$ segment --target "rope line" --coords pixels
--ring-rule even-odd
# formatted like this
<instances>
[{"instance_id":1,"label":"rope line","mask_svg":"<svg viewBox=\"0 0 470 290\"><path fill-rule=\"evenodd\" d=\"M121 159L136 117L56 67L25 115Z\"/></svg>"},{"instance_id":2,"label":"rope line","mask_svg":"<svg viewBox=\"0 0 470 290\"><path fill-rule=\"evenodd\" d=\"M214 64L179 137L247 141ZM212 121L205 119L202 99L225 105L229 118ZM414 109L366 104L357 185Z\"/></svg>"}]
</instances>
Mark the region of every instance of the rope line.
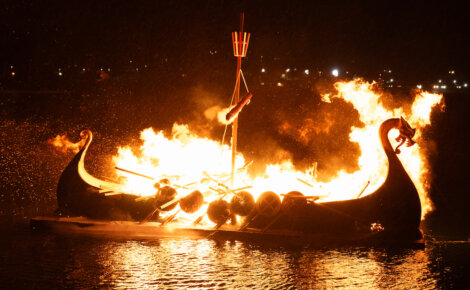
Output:
<instances>
[{"instance_id":1,"label":"rope line","mask_svg":"<svg viewBox=\"0 0 470 290\"><path fill-rule=\"evenodd\" d=\"M243 81L244 82L247 93L249 93L249 91L245 78L242 70L240 68L240 71Z\"/></svg>"}]
</instances>

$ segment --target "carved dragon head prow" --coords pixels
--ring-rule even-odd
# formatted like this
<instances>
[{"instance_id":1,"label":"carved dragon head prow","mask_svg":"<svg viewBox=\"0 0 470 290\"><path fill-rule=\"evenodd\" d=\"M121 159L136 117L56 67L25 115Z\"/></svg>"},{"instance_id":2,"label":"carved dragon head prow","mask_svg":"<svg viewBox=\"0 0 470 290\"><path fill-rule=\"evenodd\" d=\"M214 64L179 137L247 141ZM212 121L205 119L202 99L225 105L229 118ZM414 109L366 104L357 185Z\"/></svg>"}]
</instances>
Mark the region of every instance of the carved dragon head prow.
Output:
<instances>
[{"instance_id":1,"label":"carved dragon head prow","mask_svg":"<svg viewBox=\"0 0 470 290\"><path fill-rule=\"evenodd\" d=\"M411 127L409 123L402 117L400 117L398 127L399 132L399 136L395 139L399 143L397 147L395 149L395 153L398 154L401 152L399 148L404 144L406 143L407 147L409 147L415 144L416 142L411 139L415 136L416 129Z\"/></svg>"}]
</instances>

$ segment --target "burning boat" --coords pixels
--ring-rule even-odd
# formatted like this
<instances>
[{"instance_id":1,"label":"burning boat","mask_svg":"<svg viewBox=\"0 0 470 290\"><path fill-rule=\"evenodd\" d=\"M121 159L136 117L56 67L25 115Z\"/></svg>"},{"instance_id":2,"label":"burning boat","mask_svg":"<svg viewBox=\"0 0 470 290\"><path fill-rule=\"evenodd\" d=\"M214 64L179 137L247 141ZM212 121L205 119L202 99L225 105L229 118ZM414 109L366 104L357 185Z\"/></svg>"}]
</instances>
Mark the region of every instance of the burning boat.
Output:
<instances>
[{"instance_id":1,"label":"burning boat","mask_svg":"<svg viewBox=\"0 0 470 290\"><path fill-rule=\"evenodd\" d=\"M160 166L167 161L167 173L157 170L148 175L137 169L129 170L117 163L116 169L127 174L126 178L141 178L131 186L103 180L92 176L85 168L85 157L92 140L92 132L85 129L81 134L84 144L62 173L57 188L58 209L55 217L35 217L31 222L33 227L53 227L118 232L128 235L171 236L183 236L222 237L239 239L292 240L316 244L349 243L387 243L395 241L423 245L423 237L419 228L422 215L423 196L418 195L424 190L421 183L416 187L416 174L410 178L398 156L402 145L413 146L416 132L405 119L393 117L405 114L401 109L387 112L382 108L376 109L373 105L379 103L378 97L369 90L368 85L357 81L335 84L343 99L351 103L362 101L356 108L369 112L369 120L362 120L367 125L361 134L369 139L361 144L375 144L375 160L371 164L381 163L381 171L373 168L367 172L376 179L371 191L365 194L363 189L359 195L342 182L326 195L310 182L297 177L285 181L280 175L257 184L253 179L235 184L242 187L234 188L235 178L250 163L237 167L237 130L238 114L253 96L249 91L241 71L241 58L246 55L250 34L244 33L242 15L241 32L232 33L234 54L237 58L237 75L232 104L224 118L232 123L231 166L230 179L226 180L228 174L223 170L224 180L216 174L222 171L208 172L206 166L213 158L197 159L201 154L200 139L189 155L164 152L151 160L157 159ZM424 126L429 124L430 108L443 97L422 92L413 104L412 110L420 111L420 116L410 115L413 124ZM178 174L184 170L193 180L179 181L172 177L172 173ZM155 142L148 146L158 151L160 147L174 148L180 145ZM247 95L239 100L241 77L245 83ZM301 182L309 187L307 191L290 185L292 180ZM395 141L399 143L394 150L389 139L390 131L396 132ZM322 200L324 196L335 195L335 191L351 191L348 195L336 196ZM217 155L212 144L205 149L211 155ZM144 180L148 181L145 195L140 186ZM363 182L355 175L350 175L349 181ZM222 164L229 164L225 149ZM181 156L184 163L175 164L175 158ZM189 157L196 157L196 166L188 161ZM357 87L357 91L349 90L351 85ZM430 209L424 201L424 212ZM325 102L329 102L329 97L325 95ZM380 180L386 175L385 181ZM180 219L183 214L184 222ZM159 140L164 138L158 135Z\"/></svg>"},{"instance_id":2,"label":"burning boat","mask_svg":"<svg viewBox=\"0 0 470 290\"><path fill-rule=\"evenodd\" d=\"M378 240L382 241L395 240L415 242L423 239L419 229L421 217L421 208L419 196L416 188L397 156L402 145L412 146L415 132L403 118L392 118L382 123L379 130L380 141L389 163L388 172L385 182L374 192L366 196L348 200L324 202L317 202L315 196L305 196L296 190L279 195L269 190L263 193L256 199L247 191L226 189L222 196L211 202L207 208L206 214L214 224L209 227L196 226L199 218L196 217L192 225L181 228L180 232L186 234L190 231L202 235L226 235L238 237L251 236L311 239L319 236L349 241ZM155 229L153 233L157 235L165 235L165 228L179 211L164 219L159 218L159 213L175 208L179 203L179 208L188 214L194 213L203 205L204 196L197 190L182 198L176 198L177 190L164 179L156 183L156 195L144 198L138 195L119 192L119 184L108 182L94 177L86 171L84 164L85 157L92 140L91 130L84 130L81 135L85 140L84 145L62 173L57 187L58 209L59 218L34 218L32 224L39 227L51 223L96 225L97 220L129 221L137 227L150 220ZM394 150L387 136L391 129L399 129L398 146ZM239 224L234 223L237 216L243 217L243 222ZM230 202L223 199L227 194L232 195ZM170 227L172 234L175 234L175 227ZM69 218L81 216L87 219ZM210 176L213 182L218 182Z\"/></svg>"}]
</instances>

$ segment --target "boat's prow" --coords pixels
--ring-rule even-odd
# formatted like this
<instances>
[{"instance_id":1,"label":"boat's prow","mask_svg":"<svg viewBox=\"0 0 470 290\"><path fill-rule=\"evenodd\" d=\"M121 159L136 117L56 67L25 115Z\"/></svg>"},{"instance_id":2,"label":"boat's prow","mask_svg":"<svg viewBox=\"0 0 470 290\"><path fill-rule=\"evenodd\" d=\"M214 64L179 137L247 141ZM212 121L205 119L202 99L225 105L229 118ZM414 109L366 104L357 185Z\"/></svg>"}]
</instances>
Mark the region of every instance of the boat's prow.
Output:
<instances>
[{"instance_id":1,"label":"boat's prow","mask_svg":"<svg viewBox=\"0 0 470 290\"><path fill-rule=\"evenodd\" d=\"M139 200L137 195L125 194L111 196L107 196L101 191L117 191L120 185L102 180L93 176L86 171L84 163L85 157L92 140L92 132L89 130L82 130L81 137L85 139L85 144L81 149L74 157L63 172L59 180L57 189L58 209L58 213L63 216L85 216L90 218L108 220L142 220L151 212L156 208L155 197ZM158 216L157 212L154 216L154 219Z\"/></svg>"}]
</instances>

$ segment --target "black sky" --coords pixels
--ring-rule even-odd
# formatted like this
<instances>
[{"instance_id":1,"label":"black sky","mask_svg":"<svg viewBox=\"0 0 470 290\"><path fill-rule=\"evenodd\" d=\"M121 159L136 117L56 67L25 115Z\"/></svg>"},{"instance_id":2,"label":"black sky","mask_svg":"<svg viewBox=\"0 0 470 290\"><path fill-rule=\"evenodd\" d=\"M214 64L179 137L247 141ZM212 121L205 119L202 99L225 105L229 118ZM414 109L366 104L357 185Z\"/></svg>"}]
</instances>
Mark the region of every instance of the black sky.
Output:
<instances>
[{"instance_id":1,"label":"black sky","mask_svg":"<svg viewBox=\"0 0 470 290\"><path fill-rule=\"evenodd\" d=\"M240 12L245 11L245 26L253 35L248 57L252 62L259 62L261 56L268 65L275 58L279 58L278 65L312 66L322 68L338 66L365 74L373 74L385 68L392 68L404 78L419 79L435 77L452 69L468 76L469 66L468 47L470 31L465 8L459 4L412 1L400 4L382 1L207 1L6 1L0 6L2 66L6 67L12 64L46 68L76 64L83 65L120 67L130 59L145 63L168 57L179 68L183 70L204 64L223 62L231 53L230 32L238 28ZM209 51L218 51L217 55L209 57Z\"/></svg>"}]
</instances>

